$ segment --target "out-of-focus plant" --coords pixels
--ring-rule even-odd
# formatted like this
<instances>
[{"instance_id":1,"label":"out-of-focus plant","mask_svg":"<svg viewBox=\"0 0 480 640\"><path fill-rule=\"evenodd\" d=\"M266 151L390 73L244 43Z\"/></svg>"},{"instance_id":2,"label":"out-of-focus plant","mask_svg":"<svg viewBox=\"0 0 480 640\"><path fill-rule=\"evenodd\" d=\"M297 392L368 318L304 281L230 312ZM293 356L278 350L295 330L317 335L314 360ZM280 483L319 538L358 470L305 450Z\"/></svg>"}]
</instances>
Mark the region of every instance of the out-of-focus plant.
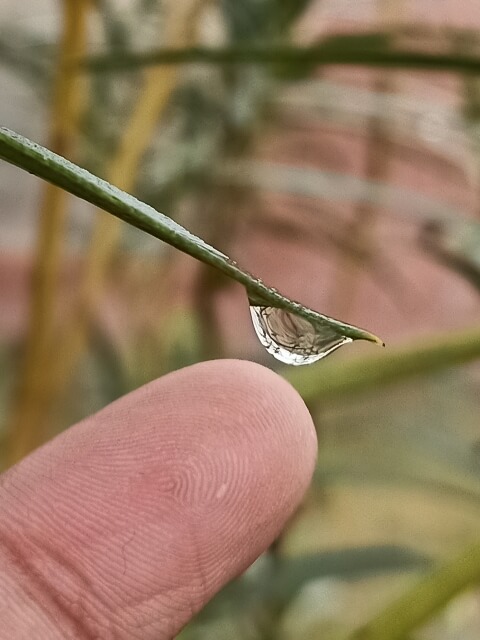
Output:
<instances>
[{"instance_id":1,"label":"out-of-focus plant","mask_svg":"<svg viewBox=\"0 0 480 640\"><path fill-rule=\"evenodd\" d=\"M26 343L23 369L21 375L21 382L12 414L10 429L11 433L10 455L13 462L17 461L45 439L43 419L52 391L48 371L56 333L55 307L65 224L66 192L46 183L40 207L40 222L35 262L35 285L32 291L32 299L29 331ZM68 64L70 57L83 54L86 40L86 23L89 0L63 0L63 31L58 58L58 66L54 83L49 138L51 147L61 155L71 156L82 103L82 92L81 79L70 71Z\"/></svg>"},{"instance_id":2,"label":"out-of-focus plant","mask_svg":"<svg viewBox=\"0 0 480 640\"><path fill-rule=\"evenodd\" d=\"M395 146L414 159L419 153L458 165L478 182L478 110L479 36L474 31L391 25L390 17L372 32L329 34L318 41L300 46L295 41L295 25L309 9L309 1L263 0L175 3L140 0L123 13L113 0L91 1L99 45L96 54L72 48L73 40L67 37L68 66L59 65L71 82L88 80L89 89L74 154L80 165L163 211L221 251L217 253L170 224L172 244L206 261L193 271L193 296L173 301L171 283L183 267L178 254L100 212L94 236L79 243L88 256L70 324L63 335L55 384L43 416L45 427L52 418L52 408L67 407L61 425L83 415L67 387L75 380L78 398L89 383L92 397L89 411L150 378L199 359L226 354L216 310L217 296L233 278L275 303L290 303L227 259L242 228L296 241L300 247L331 247L348 261L347 280L366 270L387 290L398 275L388 237L380 247L369 240L360 243L364 219L379 220L383 209L419 229L419 248L478 287L479 222L447 201L388 184L388 163ZM355 412L355 426L359 428L362 398L372 405L388 385L416 384L428 374L447 399L452 385L438 373L478 358L480 351L479 328L433 337L350 361L332 360L312 369L282 371L310 404L323 444L312 494L327 503L332 485L410 487L478 509L480 491L475 448L462 431L423 424L425 417L414 415L424 398L408 414L392 416L380 407L383 439L371 425L368 435L345 427L349 445L329 438L328 412ZM284 620L312 583L354 585L369 577L423 572L433 559L413 550L416 546L355 545L291 558L284 553L289 533L259 565L225 590L184 634L184 638L291 638ZM260 159L255 152L266 131L279 131L286 118L301 120L306 117L359 134L368 126L372 140L369 165L362 177ZM446 567L431 574L353 636L357 640L392 640L410 634L459 592L479 580L477 547ZM465 87L463 109L405 96L382 77L369 88L349 87L317 75L330 64L390 73L392 69L456 73ZM162 218L163 229L149 207L101 184L96 192L75 181L75 169L64 182L47 155L35 167L16 151L8 158L165 240L169 223ZM45 99L60 61L54 47L24 32L14 38L0 31L0 60ZM128 341L116 340L101 328L95 312L106 291L112 267L127 275L132 309L157 299L163 317L151 316L129 331ZM303 214L281 221L259 205L258 194L265 192L297 198ZM357 204L361 226L346 227L333 210L308 206L307 201ZM310 633L309 639L344 640L350 633L339 614L332 625ZM42 298L41 320L51 327L55 301L51 287ZM17 449L17 458L46 436L46 428ZM60 105L69 112L54 122L60 127L76 110L66 100ZM432 137L426 127L431 118L444 135ZM21 410L31 414L38 405L29 400ZM47 250L44 259L57 261L56 250ZM33 358L37 371L44 369L41 358ZM389 410L401 413L403 400ZM46 239L55 243L59 236L52 232Z\"/></svg>"}]
</instances>

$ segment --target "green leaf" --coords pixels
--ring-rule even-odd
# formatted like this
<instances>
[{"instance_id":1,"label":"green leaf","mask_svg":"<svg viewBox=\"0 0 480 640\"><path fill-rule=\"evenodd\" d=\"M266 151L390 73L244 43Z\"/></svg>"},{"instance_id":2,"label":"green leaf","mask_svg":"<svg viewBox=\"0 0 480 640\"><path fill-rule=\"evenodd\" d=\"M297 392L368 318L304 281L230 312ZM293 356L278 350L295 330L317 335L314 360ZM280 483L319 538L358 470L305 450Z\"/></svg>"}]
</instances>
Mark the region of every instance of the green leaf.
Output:
<instances>
[{"instance_id":1,"label":"green leaf","mask_svg":"<svg viewBox=\"0 0 480 640\"><path fill-rule=\"evenodd\" d=\"M45 86L51 79L52 46L47 43L17 29L3 29L0 33L0 63L4 66L9 67L18 77L23 79L36 89L43 90Z\"/></svg>"},{"instance_id":2,"label":"green leaf","mask_svg":"<svg viewBox=\"0 0 480 640\"><path fill-rule=\"evenodd\" d=\"M273 608L277 611L288 605L304 585L313 580L330 577L348 580L362 579L367 576L426 569L431 563L430 559L423 554L407 548L394 545L373 545L361 547L345 548L291 557L272 557L267 555L260 560L253 573L248 572L225 587L207 607L199 614L199 619L203 621L208 620L233 609L232 615L238 614L240 609L246 610L266 607Z\"/></svg>"},{"instance_id":3,"label":"green leaf","mask_svg":"<svg viewBox=\"0 0 480 640\"><path fill-rule=\"evenodd\" d=\"M344 362L328 361L321 367L304 370L290 370L285 372L285 376L306 401L331 401L350 394L378 388L415 375L422 375L449 367L469 362L480 357L480 326L469 329L417 340L402 346L398 346L379 356L357 358Z\"/></svg>"},{"instance_id":4,"label":"green leaf","mask_svg":"<svg viewBox=\"0 0 480 640\"><path fill-rule=\"evenodd\" d=\"M414 570L425 570L430 564L430 560L425 555L406 548L394 545L376 545L361 547L345 548L313 554L302 555L297 557L280 559L272 582L269 588L271 597L275 602L286 604L309 581L325 577L334 577L351 580L358 579L373 575Z\"/></svg>"},{"instance_id":5,"label":"green leaf","mask_svg":"<svg viewBox=\"0 0 480 640\"><path fill-rule=\"evenodd\" d=\"M463 504L464 510L477 516L480 505L480 479L478 457L470 433L476 426L475 418L465 419L463 411L477 414L475 402L469 402L468 385L466 380L464 393L454 386L454 378L463 378L452 370L449 376L421 381L413 380L408 384L401 385L392 393L368 394L367 398L349 398L348 406L344 403L325 408L322 403L319 407L322 440L314 480L321 494L328 488L342 486L357 491L379 486L431 496L434 504L440 502L453 508Z\"/></svg>"},{"instance_id":6,"label":"green leaf","mask_svg":"<svg viewBox=\"0 0 480 640\"><path fill-rule=\"evenodd\" d=\"M426 70L438 72L480 73L480 57L473 55L457 53L432 53L419 50L406 50L395 48L392 36L386 33L373 32L358 34L344 34L330 36L313 45L307 46L283 45L253 45L216 48L193 47L181 49L161 49L138 53L126 53L121 56L106 54L93 56L76 63L92 72L115 71L119 72L159 64L177 64L196 63L219 64L268 64L283 65L287 68L307 69L322 65L343 65Z\"/></svg>"},{"instance_id":7,"label":"green leaf","mask_svg":"<svg viewBox=\"0 0 480 640\"><path fill-rule=\"evenodd\" d=\"M480 579L480 544L476 543L464 550L459 556L435 569L390 605L375 618L349 636L347 640L403 640L411 632L427 621L455 596L465 589L477 583Z\"/></svg>"},{"instance_id":8,"label":"green leaf","mask_svg":"<svg viewBox=\"0 0 480 640\"><path fill-rule=\"evenodd\" d=\"M267 286L260 280L239 267L237 263L221 252L194 235L170 218L123 191L43 147L5 128L0 128L0 158L5 160L105 210L131 225L160 239L206 264L211 266L243 285L252 304L279 308L306 319L317 330L325 329L331 334L356 340L360 339L383 344L379 338L367 331L318 313L281 295L278 291Z\"/></svg>"}]
</instances>

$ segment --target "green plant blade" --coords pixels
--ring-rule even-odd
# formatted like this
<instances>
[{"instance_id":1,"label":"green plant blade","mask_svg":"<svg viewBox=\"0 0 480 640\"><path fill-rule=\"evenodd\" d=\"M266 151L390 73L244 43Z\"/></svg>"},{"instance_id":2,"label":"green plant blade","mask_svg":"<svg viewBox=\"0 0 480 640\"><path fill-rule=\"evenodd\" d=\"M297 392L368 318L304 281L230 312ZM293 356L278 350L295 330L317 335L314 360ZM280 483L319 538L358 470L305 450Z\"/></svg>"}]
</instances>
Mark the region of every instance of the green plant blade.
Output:
<instances>
[{"instance_id":1,"label":"green plant blade","mask_svg":"<svg viewBox=\"0 0 480 640\"><path fill-rule=\"evenodd\" d=\"M264 557L257 573L252 576L248 573L227 585L205 609L199 614L198 619L203 621L216 617L219 613L235 606L235 610L232 614L238 613L238 607L248 610L262 602L265 607L273 607L278 610L286 606L309 581L330 577L346 580L358 580L369 576L388 575L395 573L414 571L423 571L431 566L431 559L423 554L405 547L393 545L374 545L372 546L348 547L292 557L284 557L276 558Z\"/></svg>"},{"instance_id":2,"label":"green plant blade","mask_svg":"<svg viewBox=\"0 0 480 640\"><path fill-rule=\"evenodd\" d=\"M277 291L267 286L259 279L239 267L237 263L224 254L194 235L170 218L130 195L49 150L6 128L0 128L0 158L54 184L59 187L105 210L118 218L215 268L244 286L251 304L283 309L304 318L319 328L326 327L329 331L354 340L363 340L383 344L378 337L367 331L316 312L282 295Z\"/></svg>"},{"instance_id":3,"label":"green plant blade","mask_svg":"<svg viewBox=\"0 0 480 640\"><path fill-rule=\"evenodd\" d=\"M311 369L299 369L286 371L285 376L305 400L326 402L354 393L376 388L416 375L421 375L452 366L469 362L480 357L480 326L469 329L436 336L427 340L421 339L403 346L398 346L379 356L356 358L346 362L327 361L322 367Z\"/></svg>"},{"instance_id":4,"label":"green plant blade","mask_svg":"<svg viewBox=\"0 0 480 640\"><path fill-rule=\"evenodd\" d=\"M480 544L476 543L466 549L460 556L435 569L389 606L369 623L349 636L347 640L403 640L407 635L429 619L455 596L462 591L480 581Z\"/></svg>"},{"instance_id":5,"label":"green plant blade","mask_svg":"<svg viewBox=\"0 0 480 640\"><path fill-rule=\"evenodd\" d=\"M407 548L393 545L379 545L375 546L355 547L323 552L279 560L274 579L269 586L271 593L270 597L280 603L285 604L294 597L305 584L312 580L330 576L351 580L360 579L370 576L395 573L414 570L425 570L431 563L429 558L422 554Z\"/></svg>"},{"instance_id":6,"label":"green plant blade","mask_svg":"<svg viewBox=\"0 0 480 640\"><path fill-rule=\"evenodd\" d=\"M215 48L193 47L181 49L163 49L138 53L126 53L121 56L107 54L93 56L77 63L92 72L120 72L153 65L197 63L218 64L270 64L283 65L293 68L306 68L318 65L346 65L426 70L439 72L480 73L480 57L459 53L432 53L420 50L395 48L392 36L386 33L373 32L361 34L346 34L334 35L310 46L280 45L261 46L255 45Z\"/></svg>"}]
</instances>

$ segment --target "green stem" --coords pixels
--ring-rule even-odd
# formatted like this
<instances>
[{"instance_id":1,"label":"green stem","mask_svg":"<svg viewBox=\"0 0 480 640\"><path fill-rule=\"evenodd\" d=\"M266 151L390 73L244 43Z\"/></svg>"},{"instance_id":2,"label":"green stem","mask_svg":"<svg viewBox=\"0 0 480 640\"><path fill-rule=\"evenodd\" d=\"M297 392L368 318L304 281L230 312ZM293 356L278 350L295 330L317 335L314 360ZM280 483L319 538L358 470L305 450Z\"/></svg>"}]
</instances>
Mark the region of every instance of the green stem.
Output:
<instances>
[{"instance_id":1,"label":"green stem","mask_svg":"<svg viewBox=\"0 0 480 640\"><path fill-rule=\"evenodd\" d=\"M241 268L227 256L191 233L170 218L107 182L93 175L62 157L6 128L0 128L0 158L5 160L101 208L122 220L164 241L197 259L215 268L244 286L253 304L281 308L305 318L317 326L327 327L337 335L346 336L354 340L361 339L382 344L381 340L369 332L318 313L281 295L278 291L268 287L260 280Z\"/></svg>"},{"instance_id":2,"label":"green stem","mask_svg":"<svg viewBox=\"0 0 480 640\"><path fill-rule=\"evenodd\" d=\"M285 370L285 376L306 401L330 401L346 395L371 389L377 389L381 386L415 375L424 374L454 365L465 363L480 357L480 327L469 328L469 329L425 339L418 340L405 346L398 346L381 355L358 358L345 362L334 360L325 361L321 367L301 368Z\"/></svg>"},{"instance_id":3,"label":"green stem","mask_svg":"<svg viewBox=\"0 0 480 640\"><path fill-rule=\"evenodd\" d=\"M480 57L458 53L432 53L421 51L394 49L392 35L374 32L360 35L335 35L309 46L281 45L260 46L254 45L219 48L199 47L161 49L138 53L122 53L122 55L100 54L75 63L93 72L115 71L122 72L153 65L197 63L218 64L282 64L297 67L313 65L346 65L426 70L442 72L480 73Z\"/></svg>"},{"instance_id":4,"label":"green stem","mask_svg":"<svg viewBox=\"0 0 480 640\"><path fill-rule=\"evenodd\" d=\"M375 618L349 636L347 640L404 640L408 634L427 621L453 598L464 590L480 581L480 542L470 546L458 557L434 570L420 581L383 611Z\"/></svg>"}]
</instances>

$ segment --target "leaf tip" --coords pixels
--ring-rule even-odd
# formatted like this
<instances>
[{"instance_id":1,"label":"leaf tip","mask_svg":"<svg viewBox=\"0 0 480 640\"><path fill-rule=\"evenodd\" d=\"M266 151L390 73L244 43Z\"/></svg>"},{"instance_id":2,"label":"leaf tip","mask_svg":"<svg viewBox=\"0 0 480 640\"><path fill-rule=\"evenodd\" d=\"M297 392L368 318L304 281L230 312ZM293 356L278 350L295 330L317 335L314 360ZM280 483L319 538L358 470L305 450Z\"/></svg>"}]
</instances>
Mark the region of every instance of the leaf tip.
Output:
<instances>
[{"instance_id":1,"label":"leaf tip","mask_svg":"<svg viewBox=\"0 0 480 640\"><path fill-rule=\"evenodd\" d=\"M381 346L381 347L385 347L386 346L384 341L376 335L364 330L362 330L362 334L361 339L368 340L366 341L372 342Z\"/></svg>"}]
</instances>

